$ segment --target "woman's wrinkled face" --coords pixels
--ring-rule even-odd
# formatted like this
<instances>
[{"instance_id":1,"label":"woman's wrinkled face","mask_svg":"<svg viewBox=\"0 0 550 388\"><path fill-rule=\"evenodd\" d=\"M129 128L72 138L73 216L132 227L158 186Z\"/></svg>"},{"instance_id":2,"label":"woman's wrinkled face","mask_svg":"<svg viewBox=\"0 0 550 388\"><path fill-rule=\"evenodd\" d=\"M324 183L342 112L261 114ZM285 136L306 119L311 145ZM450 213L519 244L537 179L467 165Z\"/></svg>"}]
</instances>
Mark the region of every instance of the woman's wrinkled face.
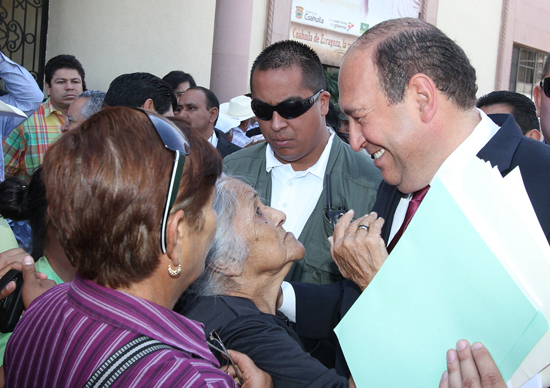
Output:
<instances>
[{"instance_id":1,"label":"woman's wrinkled face","mask_svg":"<svg viewBox=\"0 0 550 388\"><path fill-rule=\"evenodd\" d=\"M278 272L287 264L302 259L305 253L303 245L298 241L292 233L284 231L283 226L287 216L282 212L261 203L258 193L253 188L240 181L235 180L235 190L238 196L239 208L233 223L233 227L236 232L241 234L246 238L249 248L249 255L246 266L254 270L258 273L269 272Z\"/></svg>"}]
</instances>

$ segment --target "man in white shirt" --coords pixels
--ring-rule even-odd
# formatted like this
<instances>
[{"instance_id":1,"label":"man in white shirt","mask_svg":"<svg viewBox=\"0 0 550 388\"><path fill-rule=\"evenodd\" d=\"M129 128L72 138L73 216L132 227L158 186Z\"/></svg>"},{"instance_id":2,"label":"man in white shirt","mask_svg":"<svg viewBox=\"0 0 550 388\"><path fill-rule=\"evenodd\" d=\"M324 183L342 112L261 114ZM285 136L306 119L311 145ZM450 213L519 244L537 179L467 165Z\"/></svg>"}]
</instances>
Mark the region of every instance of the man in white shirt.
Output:
<instances>
[{"instance_id":1,"label":"man in white shirt","mask_svg":"<svg viewBox=\"0 0 550 388\"><path fill-rule=\"evenodd\" d=\"M330 246L327 239L333 232L333 225L327 211L333 211L354 209L358 215L366 214L371 210L380 180L379 174L366 154L353 152L350 147L338 138L326 124L325 119L328 110L330 95L327 91L322 65L316 53L310 47L295 41L280 41L266 48L254 62L251 72L252 107L266 142L237 152L224 160L225 170L253 186L268 205L286 213L285 229L293 233L305 246L306 254L303 260L294 264L287 278L291 280L319 284L331 283L342 279L330 255ZM326 174L331 176L332 203L327 205Z\"/></svg>"}]
</instances>

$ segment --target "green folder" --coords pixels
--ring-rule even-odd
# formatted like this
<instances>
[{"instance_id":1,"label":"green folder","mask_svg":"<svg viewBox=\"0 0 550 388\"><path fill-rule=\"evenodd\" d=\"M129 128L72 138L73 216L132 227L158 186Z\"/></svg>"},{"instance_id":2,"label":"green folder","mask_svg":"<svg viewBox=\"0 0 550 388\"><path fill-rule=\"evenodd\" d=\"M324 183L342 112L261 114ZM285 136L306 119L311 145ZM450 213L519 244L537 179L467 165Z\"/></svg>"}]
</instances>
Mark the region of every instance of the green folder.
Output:
<instances>
[{"instance_id":1,"label":"green folder","mask_svg":"<svg viewBox=\"0 0 550 388\"><path fill-rule=\"evenodd\" d=\"M401 239L381 269L335 330L354 379L358 387L437 387L441 376L446 367L446 350L455 347L458 340L481 341L488 348L507 382L530 350L548 329L547 319L527 298L463 213L442 183L437 178Z\"/></svg>"}]
</instances>

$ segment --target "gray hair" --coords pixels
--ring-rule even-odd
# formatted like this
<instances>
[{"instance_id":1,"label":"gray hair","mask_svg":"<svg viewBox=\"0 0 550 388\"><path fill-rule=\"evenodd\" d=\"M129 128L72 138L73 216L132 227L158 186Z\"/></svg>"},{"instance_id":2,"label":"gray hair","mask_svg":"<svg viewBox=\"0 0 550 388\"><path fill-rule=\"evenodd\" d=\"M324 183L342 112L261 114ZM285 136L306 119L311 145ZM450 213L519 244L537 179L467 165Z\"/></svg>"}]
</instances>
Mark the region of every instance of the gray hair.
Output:
<instances>
[{"instance_id":1,"label":"gray hair","mask_svg":"<svg viewBox=\"0 0 550 388\"><path fill-rule=\"evenodd\" d=\"M77 98L87 98L88 102L84 105L81 112L83 117L87 119L93 114L98 112L102 109L103 105L104 98L106 93L98 90L87 90L80 94Z\"/></svg>"},{"instance_id":2,"label":"gray hair","mask_svg":"<svg viewBox=\"0 0 550 388\"><path fill-rule=\"evenodd\" d=\"M218 216L217 230L211 247L206 257L205 271L193 285L193 293L203 296L221 295L236 289L237 285L227 273L242 274L244 264L249 254L249 248L245 238L234 230L232 225L238 211L242 211L239 206L238 194L235 190L235 179L224 174L216 183L213 207Z\"/></svg>"}]
</instances>

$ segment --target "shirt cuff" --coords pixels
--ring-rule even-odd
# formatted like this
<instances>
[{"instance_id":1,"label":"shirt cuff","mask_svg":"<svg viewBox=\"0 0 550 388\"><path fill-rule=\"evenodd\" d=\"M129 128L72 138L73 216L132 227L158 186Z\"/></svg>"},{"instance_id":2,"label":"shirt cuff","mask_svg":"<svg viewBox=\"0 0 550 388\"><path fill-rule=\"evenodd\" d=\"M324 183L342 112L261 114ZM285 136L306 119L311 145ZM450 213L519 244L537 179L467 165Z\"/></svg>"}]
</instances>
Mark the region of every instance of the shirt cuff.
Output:
<instances>
[{"instance_id":1,"label":"shirt cuff","mask_svg":"<svg viewBox=\"0 0 550 388\"><path fill-rule=\"evenodd\" d=\"M281 308L278 310L285 314L290 321L296 323L296 299L294 290L291 284L285 281L283 281L281 286L283 294L283 302Z\"/></svg>"}]
</instances>

